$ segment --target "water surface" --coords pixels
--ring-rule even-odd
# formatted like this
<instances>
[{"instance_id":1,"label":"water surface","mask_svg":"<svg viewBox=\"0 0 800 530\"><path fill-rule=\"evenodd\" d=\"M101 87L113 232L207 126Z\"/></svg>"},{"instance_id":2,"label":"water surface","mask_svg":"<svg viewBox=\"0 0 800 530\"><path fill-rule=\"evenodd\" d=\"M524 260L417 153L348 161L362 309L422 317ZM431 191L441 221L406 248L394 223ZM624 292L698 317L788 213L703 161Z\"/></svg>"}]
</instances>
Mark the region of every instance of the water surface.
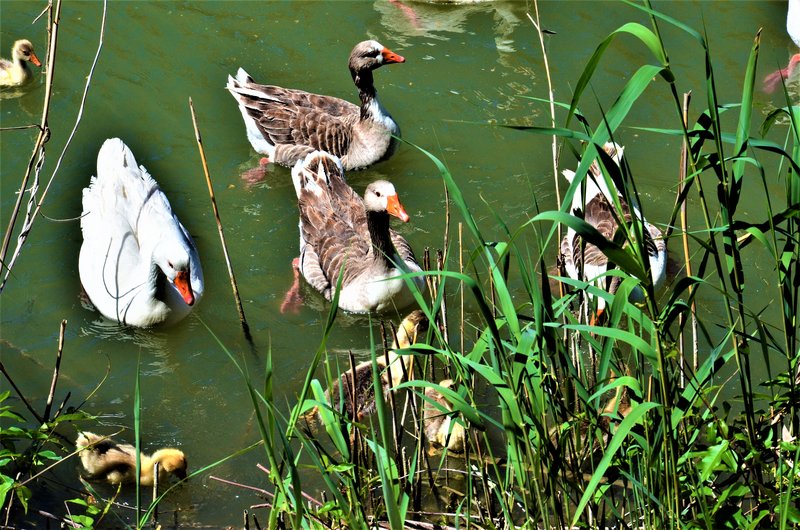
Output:
<instances>
[{"instance_id":1,"label":"water surface","mask_svg":"<svg viewBox=\"0 0 800 530\"><path fill-rule=\"evenodd\" d=\"M59 169L38 221L0 299L1 359L27 397L44 408L61 319L69 321L58 396L71 392L70 405L78 405L104 380L81 408L99 416L108 433L125 427L124 439L132 440L134 373L141 371L143 432L146 446L175 445L184 449L194 470L259 439L242 378L199 320L206 323L231 351L247 360L258 382L267 350L272 352L278 403L292 404L320 339L328 305L314 295L297 315L278 311L292 277L290 263L297 253L296 204L288 168L270 167L263 180L253 183L241 177L260 159L247 143L240 114L224 87L227 75L244 66L256 80L356 100L345 60L358 40L373 38L406 57L407 63L379 69L374 77L382 102L401 125L404 138L431 151L447 163L488 239L505 237L496 215L514 230L540 210L557 207L548 137L486 125L490 123L549 124L547 106L530 98L547 97L544 65L536 34L526 15L534 8L529 2L497 2L464 5L380 2L114 2L109 5L105 40L80 127ZM81 303L77 263L80 242L81 191L95 170L96 154L104 138L120 136L160 184L200 249L207 290L193 317L169 329L129 330L110 323ZM751 41L762 26L761 74L773 69L794 51L785 33L784 2L655 2L655 6L700 30L704 24L714 54L720 101L737 101ZM675 117L666 85L656 81L619 131L649 219L657 224L668 222L674 196L679 145L674 139L636 130L633 126L674 127ZM556 99L566 102L590 54L608 33L628 20L649 24L643 13L622 4L607 2L543 2L540 7L543 24L555 33L546 39ZM44 176L49 178L74 122L98 38L103 5L95 2L66 2L62 16ZM405 144L392 159L347 177L359 194L372 179L392 179L412 220L398 228L418 250L442 247L445 207L442 181L430 160ZM209 525L236 524L254 497L200 477L184 488L176 499L186 521ZM632 37L616 40L581 108L595 125L639 64L655 62ZM234 266L257 351L253 355L241 333L193 133L188 104L190 96L194 102ZM0 150L0 221L5 231L35 137L33 131L2 131ZM0 48L7 54L15 38L28 37L43 57L47 36L42 21L31 24L44 3L4 1L0 14ZM665 25L662 33L682 90L703 91L703 57L683 34ZM7 127L39 122L44 86L42 75L18 97L0 99L0 126ZM363 355L369 346L368 319L342 315L328 344L331 353ZM256 451L221 465L213 474L250 484L266 484L255 465L263 456ZM57 467L52 491L79 487L74 464ZM702 311L718 311L713 298L699 301ZM536 252L533 231L522 246ZM762 93L757 105L768 108L770 99ZM774 196L782 195L782 184L774 181ZM567 156L560 168L576 165ZM753 209L764 203L755 196Z\"/></svg>"}]
</instances>

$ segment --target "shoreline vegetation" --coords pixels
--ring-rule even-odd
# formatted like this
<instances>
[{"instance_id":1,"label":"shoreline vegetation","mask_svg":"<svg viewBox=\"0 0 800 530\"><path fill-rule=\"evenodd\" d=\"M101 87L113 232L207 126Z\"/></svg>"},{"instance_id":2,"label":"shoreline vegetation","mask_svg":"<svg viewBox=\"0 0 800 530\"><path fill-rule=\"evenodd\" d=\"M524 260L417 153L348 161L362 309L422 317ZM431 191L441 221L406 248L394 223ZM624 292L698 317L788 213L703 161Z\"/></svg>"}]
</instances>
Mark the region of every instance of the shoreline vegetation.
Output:
<instances>
[{"instance_id":1,"label":"shoreline vegetation","mask_svg":"<svg viewBox=\"0 0 800 530\"><path fill-rule=\"evenodd\" d=\"M236 527L253 528L653 528L796 528L800 521L800 443L800 347L797 318L800 289L800 109L796 104L797 86L783 86L785 106L771 111L752 137L760 32L754 36L738 102L718 101L713 56L704 35L644 3L627 5L648 15L650 26L626 22L597 46L568 100L536 99L550 110L550 126L493 124L553 140L553 174L561 210L536 212L523 226L505 226L506 239L488 242L450 171L436 156L405 141L439 171L448 199L442 250L425 249L423 272L404 276L430 326L424 336L394 353L412 357L414 368L402 377L382 377L398 323L369 318L373 414L350 417L331 404L328 390L359 363L329 354L326 344L337 317L335 296L301 391L287 409L284 396L274 396L271 350L254 359L252 352L232 352L198 316L215 349L237 368L250 398L261 440L190 473L188 479L205 475L229 495L253 494L252 504ZM116 502L120 490L108 490L83 480L64 513L48 514L38 507L37 481L55 466L75 461L74 430L93 430L97 420L58 389L61 355L70 355L63 323L47 403L30 402L1 362L0 371L12 388L0 394L0 528L12 528L30 519L73 528L197 527L202 522L180 525L169 496L184 487L183 481L154 487L151 501L137 483L135 513ZM683 140L685 150L676 164L675 205L669 220L659 223L679 272L658 292L650 279L642 219L634 216L608 240L570 208L576 189L596 172L627 203L648 210L638 191L647 175L634 174L624 159L618 166L602 148L616 137L638 98L656 83L667 86L675 111L674 128L639 130ZM61 1L47 8L50 43L46 55L47 88L39 134L0 255L7 280L47 194L38 190L56 48ZM599 124L590 123L581 110L594 75L613 59L617 37L648 52L650 60L633 73ZM561 275L550 257L570 228L617 265L606 274L618 286L614 295L594 283ZM682 94L660 31L664 25L687 34L704 56L705 84ZM216 466L252 449L263 453L263 481L251 485L213 474ZM758 182L764 208L744 215L739 207L744 180ZM699 291L718 298L723 314L712 316L695 309ZM7 249L26 193L30 211L18 233L17 251L7 259ZM141 453L139 376L135 381L133 445ZM425 419L439 416L449 426L434 446ZM767 281L757 281L741 264L757 252ZM535 1L530 26L548 60ZM780 306L778 321L761 319L765 299ZM441 448L458 431L466 435L460 451ZM755 380L750 369L755 363L766 363L768 380ZM254 382L248 365L263 361L264 380ZM575 168L575 177L566 189L558 168ZM603 320L591 320L599 298L605 301ZM426 278L428 297L415 288L414 276ZM637 285L645 301L636 305L627 299ZM721 392L729 384L739 389L734 399ZM785 196L769 195L776 182L783 186ZM477 307L477 317L465 318L465 306ZM785 133L783 146L765 137ZM311 477L325 489L304 487Z\"/></svg>"}]
</instances>

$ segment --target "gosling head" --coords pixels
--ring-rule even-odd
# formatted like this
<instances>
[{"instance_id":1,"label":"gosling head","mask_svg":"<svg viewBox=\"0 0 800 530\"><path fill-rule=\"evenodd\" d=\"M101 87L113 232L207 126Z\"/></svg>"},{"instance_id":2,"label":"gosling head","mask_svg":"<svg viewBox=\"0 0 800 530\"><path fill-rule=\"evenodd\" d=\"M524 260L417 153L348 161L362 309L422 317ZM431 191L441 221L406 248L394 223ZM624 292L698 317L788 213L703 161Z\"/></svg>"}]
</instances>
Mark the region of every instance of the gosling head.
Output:
<instances>
[{"instance_id":1,"label":"gosling head","mask_svg":"<svg viewBox=\"0 0 800 530\"><path fill-rule=\"evenodd\" d=\"M12 54L13 58L31 62L38 67L41 67L41 63L37 56L35 55L32 43L26 39L22 39L15 42L12 49Z\"/></svg>"},{"instance_id":2,"label":"gosling head","mask_svg":"<svg viewBox=\"0 0 800 530\"><path fill-rule=\"evenodd\" d=\"M407 348L416 343L419 338L424 337L428 330L429 326L429 322L423 311L418 309L413 311L405 317L397 331L396 337L393 343L393 348L400 349Z\"/></svg>"},{"instance_id":3,"label":"gosling head","mask_svg":"<svg viewBox=\"0 0 800 530\"><path fill-rule=\"evenodd\" d=\"M156 461L159 465L159 478L162 480L166 479L166 476L171 474L181 479L185 479L187 475L188 464L184 453L180 450L172 448L166 448L156 451L152 457L155 464Z\"/></svg>"}]
</instances>

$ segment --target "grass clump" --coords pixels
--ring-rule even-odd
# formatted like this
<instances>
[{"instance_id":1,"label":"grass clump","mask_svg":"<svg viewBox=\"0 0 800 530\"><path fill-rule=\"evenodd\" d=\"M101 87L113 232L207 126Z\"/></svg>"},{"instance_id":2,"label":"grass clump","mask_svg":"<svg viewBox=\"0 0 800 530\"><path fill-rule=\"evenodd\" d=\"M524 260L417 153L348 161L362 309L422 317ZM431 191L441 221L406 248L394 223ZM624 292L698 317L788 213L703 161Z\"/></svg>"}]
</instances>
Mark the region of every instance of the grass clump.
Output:
<instances>
[{"instance_id":1,"label":"grass clump","mask_svg":"<svg viewBox=\"0 0 800 530\"><path fill-rule=\"evenodd\" d=\"M787 106L767 117L763 131L788 124L785 146L750 134L760 36L756 34L743 78L739 102L719 102L712 58L704 35L647 6L632 6L649 14L651 26L625 23L596 48L568 102L554 102L564 113L564 127L514 127L584 144L576 174L559 211L543 211L515 230L498 221L508 237L496 242L485 238L455 180L441 160L421 149L438 169L462 226L472 241L465 266L456 265L450 247L438 269L425 273L436 285L431 302L419 301L434 325L426 340L405 350L421 368L384 398L377 360L384 354L372 326L370 343L377 414L368 418L352 418L330 406L323 385L313 378L323 364L328 386L345 370L326 355L326 338L336 317L332 310L297 403L284 418L272 401L269 366L262 392L249 386L262 431L272 488L267 505L270 526L312 527L408 527L420 520L456 527L505 528L789 528L800 523L798 475L798 344L797 307L800 290L798 213L800 209L800 115L786 92ZM636 219L607 241L568 208L594 162L629 204L640 204L636 176L627 164L617 167L601 152L604 141L619 140L628 113L652 83L666 83L675 103L675 129L641 129L649 133L682 138L686 146L686 171L666 230L674 257L683 241L682 271L661 294L649 279L641 219ZM596 127L580 112L581 98L620 34L632 36L655 60L635 71ZM616 267L609 275L619 277L619 289L612 295L591 282L557 276L552 258L560 227L570 227L601 249ZM659 29L664 23L688 34L705 56L705 85L694 89L704 97L704 107L693 121L682 119L684 107ZM468 432L463 454L429 451L423 416L429 388L447 397L451 407L440 410ZM762 211L744 214L741 202L744 183L752 180L762 192ZM452 290L461 290L476 313L455 325ZM312 407L319 407L322 427L310 434L297 423ZM694 309L699 296L717 300L721 315L704 315ZM605 299L608 314L602 324L587 321L599 296ZM770 263L766 278L743 265L754 258ZM322 481L325 493L309 494L304 486L310 474ZM767 297L780 307L777 319L764 317ZM634 305L627 297L636 285L644 292L644 303ZM783 180L785 197L770 196L769 185ZM724 128L722 115L735 116L733 132ZM758 380L754 364L766 366L767 380ZM683 212L690 203L698 218L689 223ZM446 377L453 381L446 387L436 383Z\"/></svg>"}]
</instances>

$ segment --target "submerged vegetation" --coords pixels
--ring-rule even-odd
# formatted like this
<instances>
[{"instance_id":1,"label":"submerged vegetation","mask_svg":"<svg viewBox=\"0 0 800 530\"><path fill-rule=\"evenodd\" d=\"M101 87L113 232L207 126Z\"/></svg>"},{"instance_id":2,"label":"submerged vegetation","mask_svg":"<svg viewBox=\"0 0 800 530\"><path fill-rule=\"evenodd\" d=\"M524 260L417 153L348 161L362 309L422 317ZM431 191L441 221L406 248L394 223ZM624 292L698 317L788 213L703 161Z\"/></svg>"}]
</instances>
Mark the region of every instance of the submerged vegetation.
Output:
<instances>
[{"instance_id":1,"label":"submerged vegetation","mask_svg":"<svg viewBox=\"0 0 800 530\"><path fill-rule=\"evenodd\" d=\"M223 486L254 490L265 499L249 515L269 528L433 528L432 524L462 528L791 528L800 524L800 443L800 349L797 314L800 297L800 112L785 88L786 107L775 109L763 122L760 138L751 136L760 35L756 35L742 80L741 99L734 103L718 101L713 58L703 34L648 7L630 4L650 14L651 26L625 23L597 47L567 102L552 102L552 127L509 126L531 134L531 142L550 136L581 161L557 211L541 211L520 227L503 226L506 239L488 241L448 168L433 155L417 147L439 171L458 221L458 240L446 240L444 250L426 261L425 273L408 274L406 280L431 325L425 337L395 353L413 357L414 368L401 378L381 377L394 329L371 321L370 336L374 414L348 415L329 388L354 366L327 354L327 339L337 320L336 309L329 312L321 341L296 402L288 409L274 394L271 356L267 354L265 381L255 384L247 366L253 359L238 356L218 340L216 344L239 370L251 398L265 462L263 484ZM570 208L574 194L594 163L611 189L617 188L627 203L648 206L638 197L637 178L627 163L615 164L602 145L616 140L628 114L643 93L656 83L666 84L674 101L675 127L646 132L683 139L685 155L671 219L659 224L680 270L662 291L656 290L650 276L641 220L634 217L609 241ZM35 501L23 480L9 470L12 465L32 477L59 454L42 448L49 442L66 454L47 412L39 429L23 429L23 418L2 404L8 393L0 394L0 414L13 424L0 430L0 499L9 499L1 519ZM652 62L635 71L599 124L591 123L580 110L593 77L615 53L611 43L622 35L649 52ZM593 282L558 275L553 255L568 227L599 248L617 267L607 273L619 287L611 294ZM698 112L682 96L659 29L665 24L686 33L704 54L705 86L692 87ZM760 211L742 212L740 204L745 183L762 194ZM695 308L698 293L717 300L722 313L713 316ZM79 499L90 511L75 523L91 527L101 510ZM426 429L425 416L450 419L438 434ZM786 130L784 146L763 138L769 133ZM606 306L602 321L590 318L600 297ZM426 299L411 278L422 275L429 285ZM441 448L464 430L464 447ZM768 380L755 379L752 366L765 364ZM628 301L636 285L644 292L643 304ZM766 265L756 272L741 265L754 258ZM31 440L32 452L16 449L21 439ZM778 198L768 190L782 182L785 194ZM465 306L477 307L476 318L465 319ZM145 526L157 500L135 525ZM554 168L574 165L554 160ZM764 318L767 306L778 308ZM214 326L202 323L212 337Z\"/></svg>"}]
</instances>

